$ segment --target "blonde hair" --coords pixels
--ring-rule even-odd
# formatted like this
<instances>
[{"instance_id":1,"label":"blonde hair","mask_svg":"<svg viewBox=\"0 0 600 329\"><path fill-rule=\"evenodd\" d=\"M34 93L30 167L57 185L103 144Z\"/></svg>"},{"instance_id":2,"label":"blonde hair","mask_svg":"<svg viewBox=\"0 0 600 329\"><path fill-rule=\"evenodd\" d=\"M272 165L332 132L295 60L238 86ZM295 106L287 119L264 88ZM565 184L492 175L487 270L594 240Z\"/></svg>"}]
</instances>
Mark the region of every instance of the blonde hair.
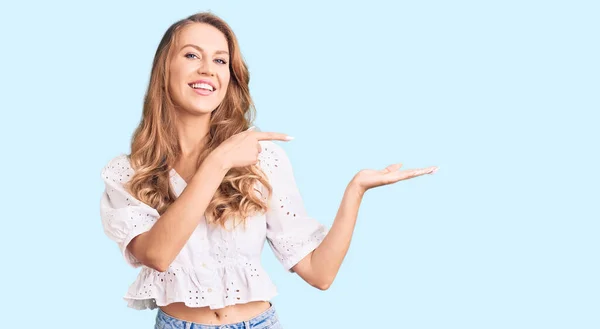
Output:
<instances>
[{"instance_id":1,"label":"blonde hair","mask_svg":"<svg viewBox=\"0 0 600 329\"><path fill-rule=\"evenodd\" d=\"M254 120L255 110L249 91L249 72L240 52L236 36L226 22L211 13L199 13L176 22L167 29L158 46L153 62L149 85L145 96L141 121L132 137L131 146L130 163L135 172L129 183L128 188L133 196L156 209L161 215L176 198L170 187L170 171L181 154L181 150L177 136L175 122L174 103L168 91L169 62L178 34L185 26L195 23L205 23L211 25L221 31L227 39L230 56L230 81L225 97L219 106L211 113L209 133L207 134L205 146L199 157L197 166L218 146L229 137L247 129ZM257 165L233 168L227 174L214 195L205 212L207 222L220 224L224 226L227 219L233 218L236 223L255 213L267 211L267 202L255 191L255 183L260 182L270 196L272 189L263 172Z\"/></svg>"}]
</instances>

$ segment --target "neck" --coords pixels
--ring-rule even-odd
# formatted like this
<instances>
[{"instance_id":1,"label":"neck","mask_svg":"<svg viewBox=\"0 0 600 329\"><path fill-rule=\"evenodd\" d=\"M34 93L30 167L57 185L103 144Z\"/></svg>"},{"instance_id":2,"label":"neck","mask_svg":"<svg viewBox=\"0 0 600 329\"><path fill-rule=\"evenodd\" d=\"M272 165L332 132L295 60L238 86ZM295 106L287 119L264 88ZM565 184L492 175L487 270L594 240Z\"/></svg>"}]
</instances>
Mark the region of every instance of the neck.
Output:
<instances>
[{"instance_id":1,"label":"neck","mask_svg":"<svg viewBox=\"0 0 600 329\"><path fill-rule=\"evenodd\" d=\"M198 116L187 115L182 113L179 114L176 125L178 137L183 159L197 159L201 152L205 144L205 138L208 134L210 125L210 113Z\"/></svg>"}]
</instances>

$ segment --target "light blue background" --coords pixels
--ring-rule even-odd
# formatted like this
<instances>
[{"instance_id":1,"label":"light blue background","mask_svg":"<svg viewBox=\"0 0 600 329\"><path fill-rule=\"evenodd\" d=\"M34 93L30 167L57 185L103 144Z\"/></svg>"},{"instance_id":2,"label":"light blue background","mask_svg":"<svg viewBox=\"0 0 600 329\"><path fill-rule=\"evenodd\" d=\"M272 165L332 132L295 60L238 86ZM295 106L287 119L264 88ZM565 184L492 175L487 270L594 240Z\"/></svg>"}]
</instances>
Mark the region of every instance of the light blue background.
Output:
<instances>
[{"instance_id":1,"label":"light blue background","mask_svg":"<svg viewBox=\"0 0 600 329\"><path fill-rule=\"evenodd\" d=\"M156 46L169 24L198 11L210 9L233 26L251 72L251 89L258 111L257 125L263 130L283 131L297 138L285 145L309 212L325 224L331 225L346 183L360 168L379 168L402 161L407 169L438 165L438 173L369 191L362 205L351 248L333 286L325 293L312 288L298 277L285 272L266 247L264 264L281 292L274 300L285 328L537 328L600 328L598 160L600 92L600 8L597 1L457 1L347 2L297 1L293 3L211 2L147 3L38 1L0 5L2 126L2 223L0 245L2 256L2 328L30 328L37 324L54 328L152 328L156 311L129 310L122 298L138 271L127 267L116 247L102 232L98 204L103 187L99 171L112 157L129 150L129 139L141 116L141 107Z\"/></svg>"}]
</instances>

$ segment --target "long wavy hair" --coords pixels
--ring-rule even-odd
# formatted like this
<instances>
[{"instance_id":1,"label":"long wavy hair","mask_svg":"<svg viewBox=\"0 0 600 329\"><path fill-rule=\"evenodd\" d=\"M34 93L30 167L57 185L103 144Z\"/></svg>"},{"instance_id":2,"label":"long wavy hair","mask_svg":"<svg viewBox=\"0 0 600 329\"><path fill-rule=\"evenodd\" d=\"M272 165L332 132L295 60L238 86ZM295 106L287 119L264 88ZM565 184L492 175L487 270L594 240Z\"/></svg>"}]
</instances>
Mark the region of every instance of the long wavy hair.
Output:
<instances>
[{"instance_id":1,"label":"long wavy hair","mask_svg":"<svg viewBox=\"0 0 600 329\"><path fill-rule=\"evenodd\" d=\"M249 72L240 52L236 36L226 22L211 13L206 12L193 15L176 22L168 28L161 40L154 57L149 84L144 101L142 118L132 137L131 146L130 163L135 172L128 185L129 192L141 201L153 207L162 215L175 198L170 182L170 170L182 154L175 125L175 105L168 90L169 82L169 62L180 31L186 26L195 23L205 23L211 25L221 31L227 39L230 56L230 81L224 99L211 114L209 132L205 138L206 142L198 160L197 167L218 146L229 137L247 129L255 118L255 108L249 92ZM204 212L208 223L217 223L223 226L228 219L234 219L234 223L245 222L245 218L258 212L267 211L267 202L255 187L255 183L260 182L270 198L272 189L260 167L255 165L230 169Z\"/></svg>"}]
</instances>

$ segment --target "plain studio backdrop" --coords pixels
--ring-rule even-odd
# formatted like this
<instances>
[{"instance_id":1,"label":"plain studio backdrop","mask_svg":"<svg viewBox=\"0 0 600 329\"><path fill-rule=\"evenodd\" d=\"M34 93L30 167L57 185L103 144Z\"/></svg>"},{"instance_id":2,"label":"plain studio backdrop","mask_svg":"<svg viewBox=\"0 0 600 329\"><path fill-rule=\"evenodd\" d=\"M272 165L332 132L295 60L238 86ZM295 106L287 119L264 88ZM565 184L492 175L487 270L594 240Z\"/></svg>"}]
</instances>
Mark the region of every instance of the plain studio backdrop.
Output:
<instances>
[{"instance_id":1,"label":"plain studio backdrop","mask_svg":"<svg viewBox=\"0 0 600 329\"><path fill-rule=\"evenodd\" d=\"M271 2L74 2L10 2L0 4L0 65L2 180L0 246L2 254L1 327L122 328L152 328L156 311L128 309L122 297L139 272L127 266L114 243L103 234L98 204L103 190L100 169L117 154L128 153L131 135L139 121L153 56L162 35L172 22L206 9L226 19L236 33L251 74L250 88L258 111L256 124L261 130L285 132L296 139L283 145L290 158L309 214L330 226L347 183L360 168L380 168L401 161L407 169L438 165L439 172L369 191L364 199L349 252L333 286L326 292L315 290L297 276L285 272L268 247L264 248L264 265L280 291L274 301L285 329L304 328L600 328L599 203L598 157L600 94L600 8L597 1L371 1L354 3L317 1Z\"/></svg>"}]
</instances>

